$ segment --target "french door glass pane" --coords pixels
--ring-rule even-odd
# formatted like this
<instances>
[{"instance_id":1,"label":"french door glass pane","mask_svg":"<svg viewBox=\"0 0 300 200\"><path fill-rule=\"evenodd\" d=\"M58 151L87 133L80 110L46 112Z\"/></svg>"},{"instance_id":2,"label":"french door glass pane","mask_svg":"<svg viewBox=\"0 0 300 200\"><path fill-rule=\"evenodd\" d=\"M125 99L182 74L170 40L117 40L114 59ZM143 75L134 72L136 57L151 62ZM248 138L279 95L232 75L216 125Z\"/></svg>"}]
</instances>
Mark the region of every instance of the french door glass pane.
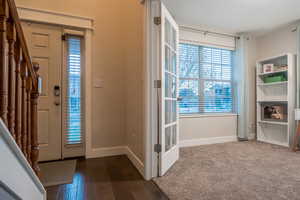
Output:
<instances>
[{"instance_id":1,"label":"french door glass pane","mask_svg":"<svg viewBox=\"0 0 300 200\"><path fill-rule=\"evenodd\" d=\"M172 147L176 145L177 143L177 125L173 125L175 126L172 126Z\"/></svg>"},{"instance_id":2,"label":"french door glass pane","mask_svg":"<svg viewBox=\"0 0 300 200\"><path fill-rule=\"evenodd\" d=\"M171 127L167 127L165 130L165 152L169 151L171 149L172 145L172 139L171 141L172 137L172 131Z\"/></svg>"},{"instance_id":3,"label":"french door glass pane","mask_svg":"<svg viewBox=\"0 0 300 200\"><path fill-rule=\"evenodd\" d=\"M176 145L177 143L177 125L173 125L168 127L165 129L165 137L166 141L165 146L165 150L166 152Z\"/></svg>"},{"instance_id":4,"label":"french door glass pane","mask_svg":"<svg viewBox=\"0 0 300 200\"><path fill-rule=\"evenodd\" d=\"M165 42L169 45L171 45L171 24L170 23L166 18L165 23Z\"/></svg>"},{"instance_id":5,"label":"french door glass pane","mask_svg":"<svg viewBox=\"0 0 300 200\"><path fill-rule=\"evenodd\" d=\"M165 123L166 125L172 123L172 122L176 122L177 108L176 110L177 106L177 101L175 100L165 100Z\"/></svg>"},{"instance_id":6,"label":"french door glass pane","mask_svg":"<svg viewBox=\"0 0 300 200\"><path fill-rule=\"evenodd\" d=\"M176 98L176 91L177 87L176 82L176 76L174 76L174 75L167 72L165 72L165 97L172 98Z\"/></svg>"}]
</instances>

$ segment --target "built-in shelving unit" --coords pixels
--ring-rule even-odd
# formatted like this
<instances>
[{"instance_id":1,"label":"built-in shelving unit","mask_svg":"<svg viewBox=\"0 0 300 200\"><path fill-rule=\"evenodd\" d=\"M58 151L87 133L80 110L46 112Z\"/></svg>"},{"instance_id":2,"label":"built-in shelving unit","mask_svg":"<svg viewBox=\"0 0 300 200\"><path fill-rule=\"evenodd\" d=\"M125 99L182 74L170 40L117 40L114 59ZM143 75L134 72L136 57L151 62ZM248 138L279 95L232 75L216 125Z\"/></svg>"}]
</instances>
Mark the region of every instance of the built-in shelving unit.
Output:
<instances>
[{"instance_id":1,"label":"built-in shelving unit","mask_svg":"<svg viewBox=\"0 0 300 200\"><path fill-rule=\"evenodd\" d=\"M296 106L296 82L295 59L295 55L287 53L282 55L257 61L256 93L257 113L257 139L256 140L288 147L291 145L291 138L295 131L294 110ZM285 78L283 81L267 82L266 79L275 76L281 76ZM266 64L272 64L276 67L270 72L264 72L263 67ZM280 110L279 115L273 114L270 115L270 110ZM281 66L287 66L287 69L283 69L275 70Z\"/></svg>"}]
</instances>

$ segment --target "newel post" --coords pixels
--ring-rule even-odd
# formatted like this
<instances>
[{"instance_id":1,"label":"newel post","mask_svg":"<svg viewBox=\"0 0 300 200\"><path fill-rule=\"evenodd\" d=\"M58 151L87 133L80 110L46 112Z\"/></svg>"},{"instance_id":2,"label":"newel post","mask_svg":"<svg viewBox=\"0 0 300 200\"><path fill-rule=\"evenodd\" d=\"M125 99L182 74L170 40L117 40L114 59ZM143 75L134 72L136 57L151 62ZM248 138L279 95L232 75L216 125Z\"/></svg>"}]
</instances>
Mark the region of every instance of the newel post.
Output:
<instances>
[{"instance_id":1,"label":"newel post","mask_svg":"<svg viewBox=\"0 0 300 200\"><path fill-rule=\"evenodd\" d=\"M39 91L38 84L38 79L34 80L31 81L36 81L36 83L31 92L31 100L30 98L31 104L31 162L33 170L35 171L38 176L39 176L38 158L39 154L38 134L38 106L37 108L38 102ZM36 73L37 73L39 69L39 65L36 63L35 62L33 66Z\"/></svg>"}]
</instances>

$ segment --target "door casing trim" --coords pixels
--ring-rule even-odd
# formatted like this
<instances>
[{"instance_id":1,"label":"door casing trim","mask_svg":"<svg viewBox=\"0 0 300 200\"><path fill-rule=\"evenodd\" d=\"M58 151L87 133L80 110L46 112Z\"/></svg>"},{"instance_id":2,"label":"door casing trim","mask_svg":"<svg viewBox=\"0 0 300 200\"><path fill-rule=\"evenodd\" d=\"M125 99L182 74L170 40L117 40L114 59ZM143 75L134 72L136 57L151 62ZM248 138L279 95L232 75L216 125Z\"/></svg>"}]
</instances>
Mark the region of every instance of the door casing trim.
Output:
<instances>
[{"instance_id":1,"label":"door casing trim","mask_svg":"<svg viewBox=\"0 0 300 200\"><path fill-rule=\"evenodd\" d=\"M85 131L84 129L85 137L85 157L88 158L93 154L92 143L92 46L93 20L92 18L72 15L68 14L39 9L24 7L17 7L20 19L23 20L62 26L78 28L83 29L84 35L85 56L84 69L84 83L85 107L84 111L85 119Z\"/></svg>"},{"instance_id":2,"label":"door casing trim","mask_svg":"<svg viewBox=\"0 0 300 200\"><path fill-rule=\"evenodd\" d=\"M154 17L160 16L160 0L147 0L144 2L145 8L145 32L144 30L145 46L145 86L145 134L144 138L145 150L145 179L148 180L158 176L158 154L154 150L154 145L158 143L158 112L157 108L158 104L157 88L154 88L154 81L159 79L159 75L158 71L159 67L159 32L160 26L154 25Z\"/></svg>"}]
</instances>

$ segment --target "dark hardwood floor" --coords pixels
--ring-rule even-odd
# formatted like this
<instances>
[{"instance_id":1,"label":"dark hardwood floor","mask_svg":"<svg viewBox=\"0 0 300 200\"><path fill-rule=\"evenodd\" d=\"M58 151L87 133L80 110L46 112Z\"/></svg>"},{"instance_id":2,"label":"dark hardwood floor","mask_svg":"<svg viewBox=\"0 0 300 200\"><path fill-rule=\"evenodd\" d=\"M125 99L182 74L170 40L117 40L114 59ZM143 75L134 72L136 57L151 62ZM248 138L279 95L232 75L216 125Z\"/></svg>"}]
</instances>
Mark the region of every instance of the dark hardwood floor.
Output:
<instances>
[{"instance_id":1,"label":"dark hardwood floor","mask_svg":"<svg viewBox=\"0 0 300 200\"><path fill-rule=\"evenodd\" d=\"M48 187L46 188L47 192L48 200L166 200L169 198L151 181L145 181L126 156L115 156L113 157L100 158L84 160L86 159L79 159L77 162L76 172L73 179L73 183L63 185Z\"/></svg>"}]
</instances>

